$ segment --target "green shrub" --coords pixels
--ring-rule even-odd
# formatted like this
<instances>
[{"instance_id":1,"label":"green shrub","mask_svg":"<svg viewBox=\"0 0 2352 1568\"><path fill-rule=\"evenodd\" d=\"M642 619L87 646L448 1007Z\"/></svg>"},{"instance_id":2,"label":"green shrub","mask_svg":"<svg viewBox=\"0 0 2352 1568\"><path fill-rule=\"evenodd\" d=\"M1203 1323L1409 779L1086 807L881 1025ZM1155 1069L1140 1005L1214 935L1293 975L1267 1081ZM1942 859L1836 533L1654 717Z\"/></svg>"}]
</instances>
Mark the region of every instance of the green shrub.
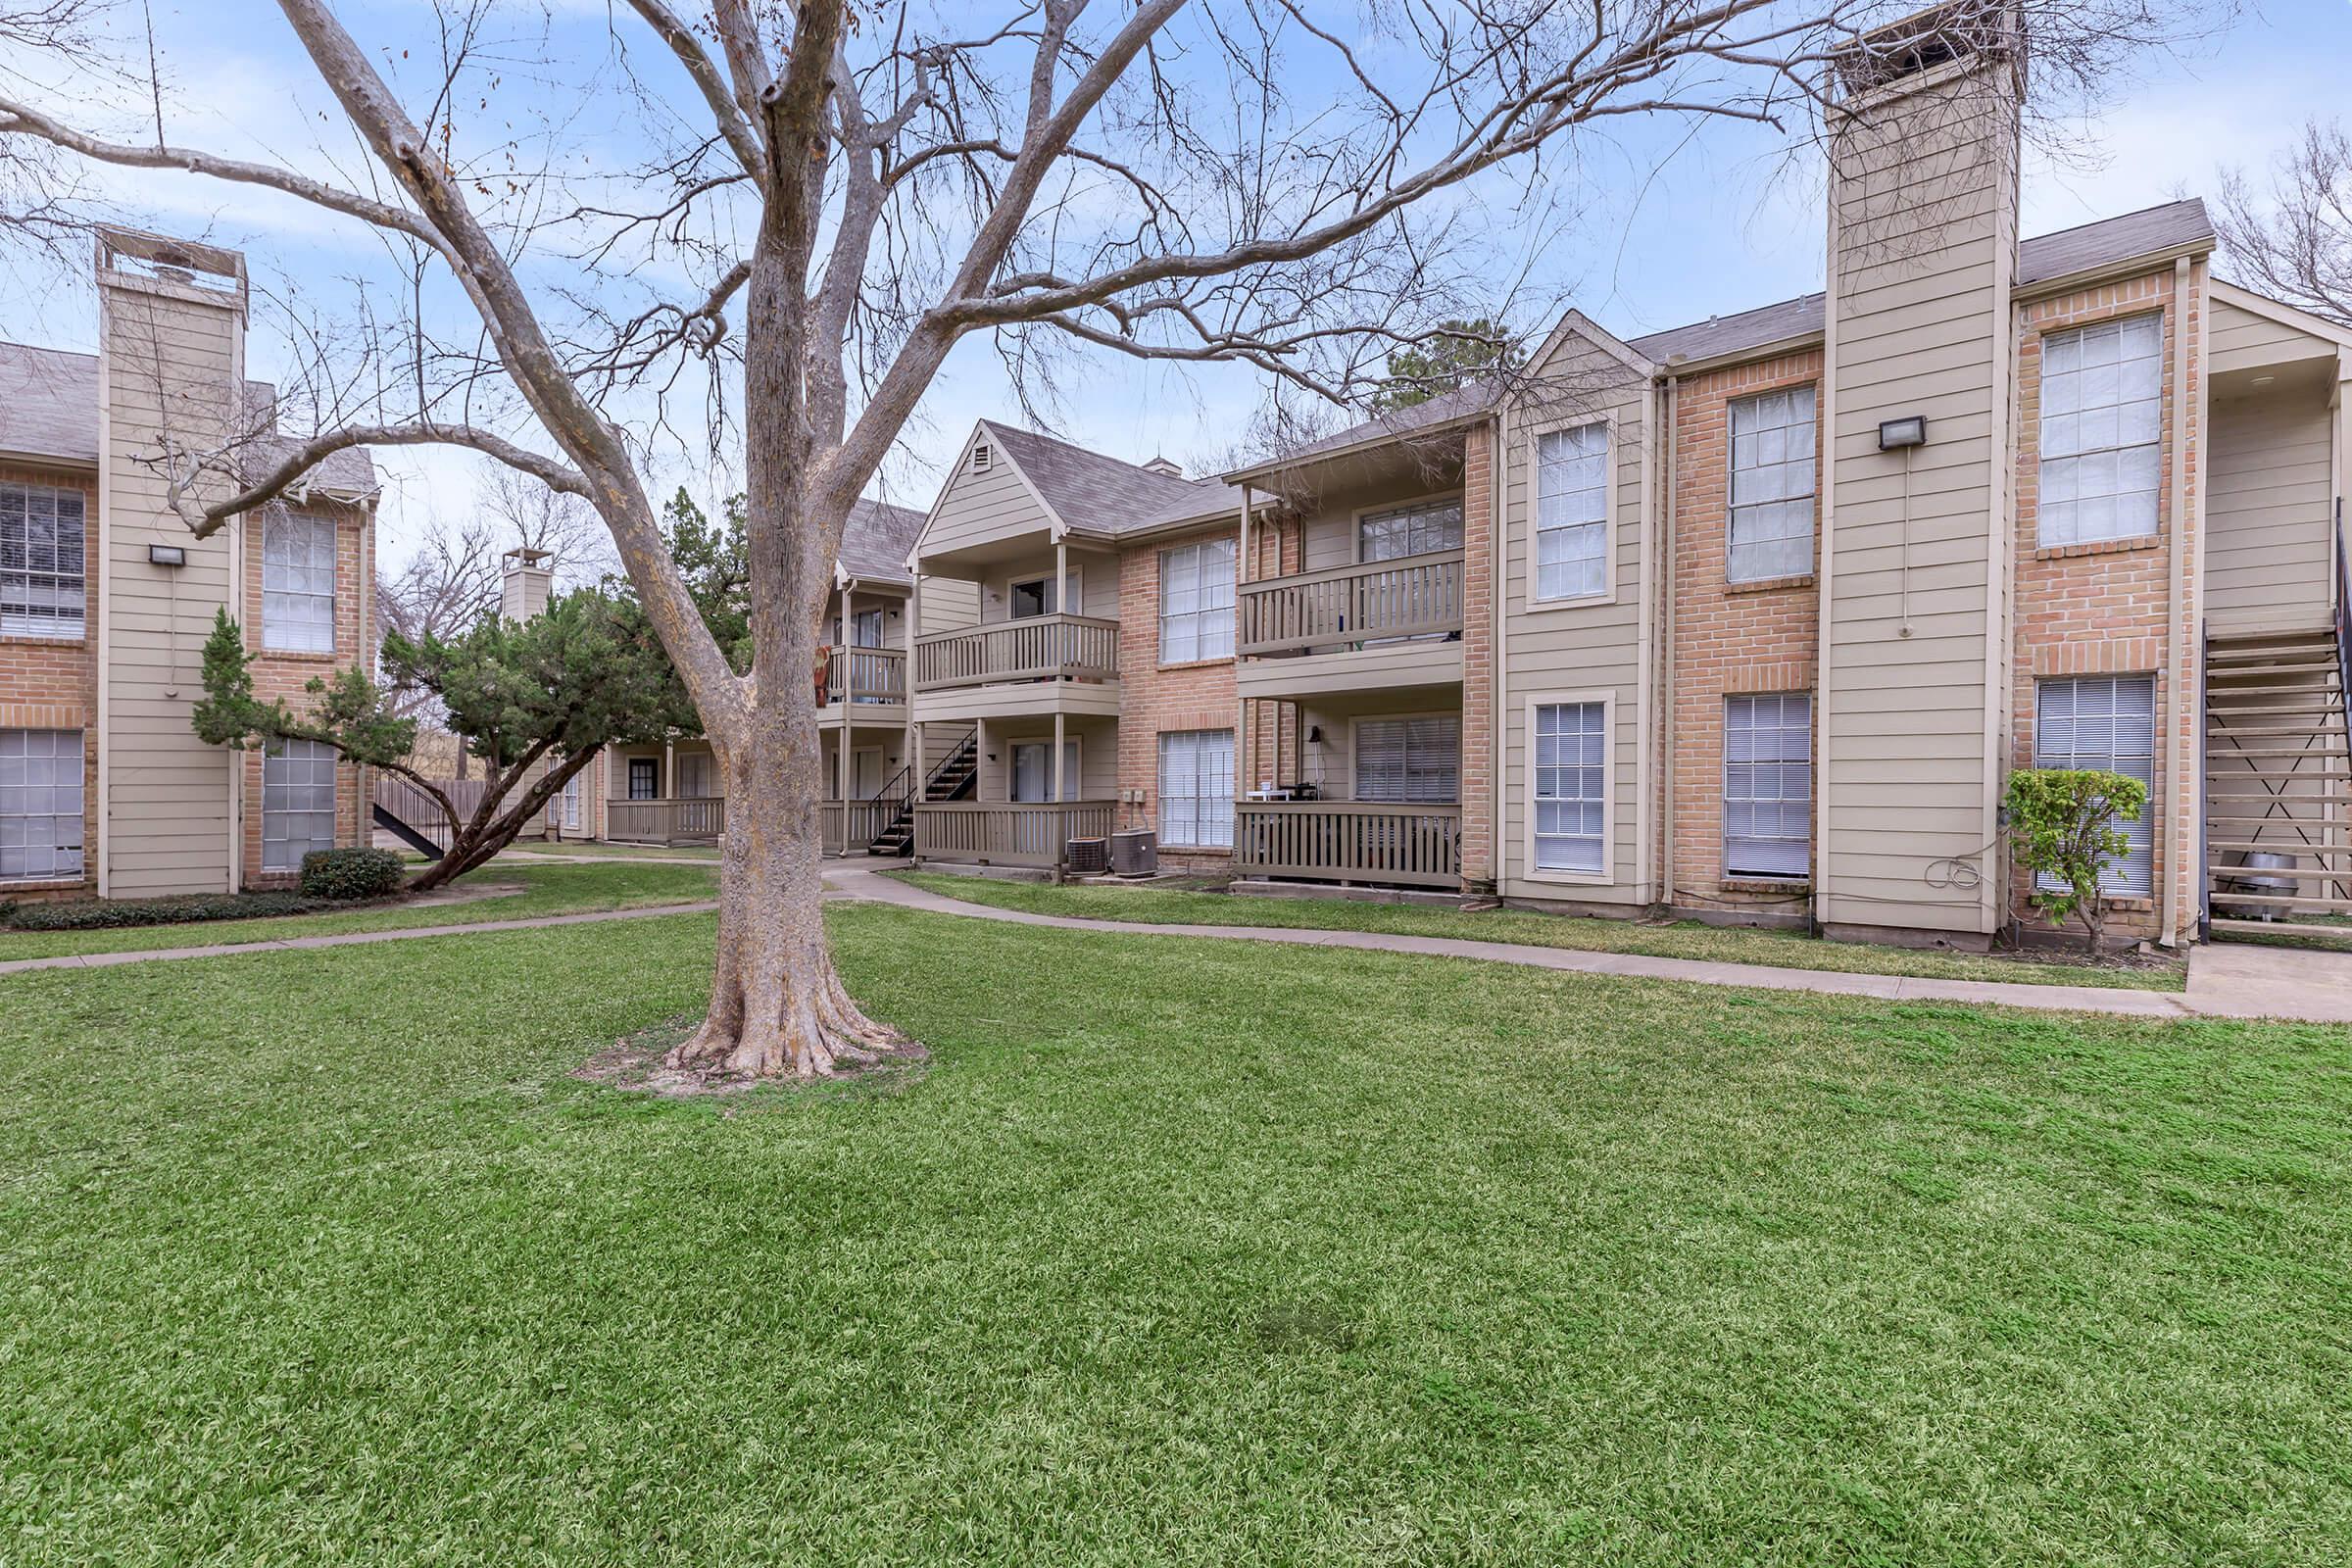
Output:
<instances>
[{"instance_id":1,"label":"green shrub","mask_svg":"<svg viewBox=\"0 0 2352 1568\"><path fill-rule=\"evenodd\" d=\"M8 926L23 931L76 931L265 917L318 912L338 906L333 902L287 891L236 894L196 895L148 900L79 900L19 903L5 911Z\"/></svg>"},{"instance_id":2,"label":"green shrub","mask_svg":"<svg viewBox=\"0 0 2352 1568\"><path fill-rule=\"evenodd\" d=\"M349 902L386 897L400 889L405 869L396 852L374 849L352 848L311 852L303 856L300 884L303 892L315 898Z\"/></svg>"},{"instance_id":3,"label":"green shrub","mask_svg":"<svg viewBox=\"0 0 2352 1568\"><path fill-rule=\"evenodd\" d=\"M2009 833L2019 864L2038 883L2046 876L2056 887L2035 886L2032 898L2055 926L2063 926L2072 914L2082 915L2089 952L2098 950L2109 903L2100 883L2101 868L2126 855L2130 841L2118 822L2138 821L2147 800L2147 785L2127 775L2100 769L2021 769L2011 774L2006 801Z\"/></svg>"}]
</instances>

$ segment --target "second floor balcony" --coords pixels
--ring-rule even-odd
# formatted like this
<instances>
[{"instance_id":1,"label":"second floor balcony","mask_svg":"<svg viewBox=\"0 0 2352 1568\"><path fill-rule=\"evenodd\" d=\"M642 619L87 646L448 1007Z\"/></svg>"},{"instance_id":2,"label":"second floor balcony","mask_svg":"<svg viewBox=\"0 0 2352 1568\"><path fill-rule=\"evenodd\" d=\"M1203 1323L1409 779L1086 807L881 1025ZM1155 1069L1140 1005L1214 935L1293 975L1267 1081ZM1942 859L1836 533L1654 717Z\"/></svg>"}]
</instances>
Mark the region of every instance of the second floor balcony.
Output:
<instances>
[{"instance_id":1,"label":"second floor balcony","mask_svg":"<svg viewBox=\"0 0 2352 1568\"><path fill-rule=\"evenodd\" d=\"M1459 684L1465 552L1453 549L1240 583L1237 589L1237 651L1243 660L1238 676L1242 696L1273 698L1389 686Z\"/></svg>"},{"instance_id":2,"label":"second floor balcony","mask_svg":"<svg viewBox=\"0 0 2352 1568\"><path fill-rule=\"evenodd\" d=\"M902 649L835 645L827 648L819 696L825 722L892 722L902 720L907 697L906 655Z\"/></svg>"},{"instance_id":3,"label":"second floor balcony","mask_svg":"<svg viewBox=\"0 0 2352 1568\"><path fill-rule=\"evenodd\" d=\"M1021 616L961 630L920 636L914 645L914 681L919 718L944 720L1056 711L1117 715L1119 695L1118 621L1064 612Z\"/></svg>"}]
</instances>

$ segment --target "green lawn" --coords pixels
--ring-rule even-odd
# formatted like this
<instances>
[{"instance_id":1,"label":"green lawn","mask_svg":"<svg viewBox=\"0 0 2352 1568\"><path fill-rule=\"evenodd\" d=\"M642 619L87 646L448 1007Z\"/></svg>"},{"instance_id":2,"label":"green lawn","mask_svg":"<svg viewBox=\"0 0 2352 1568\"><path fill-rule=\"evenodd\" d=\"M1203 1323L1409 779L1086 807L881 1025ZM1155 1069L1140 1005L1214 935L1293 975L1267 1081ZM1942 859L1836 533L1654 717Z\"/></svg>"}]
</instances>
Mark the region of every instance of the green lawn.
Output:
<instances>
[{"instance_id":1,"label":"green lawn","mask_svg":"<svg viewBox=\"0 0 2352 1568\"><path fill-rule=\"evenodd\" d=\"M259 943L308 936L476 922L708 901L716 897L716 868L654 864L536 864L500 860L458 880L459 888L473 884L512 885L515 893L452 904L396 904L333 913L72 932L0 932L0 961L71 955Z\"/></svg>"},{"instance_id":2,"label":"green lawn","mask_svg":"<svg viewBox=\"0 0 2352 1568\"><path fill-rule=\"evenodd\" d=\"M936 1052L917 1082L693 1103L647 1102L568 1076L600 1045L701 1002L714 922L702 916L8 978L0 1017L0 1561L678 1564L2318 1563L2352 1551L2352 1044L2340 1028L2113 1020L1672 986L1374 954L1024 929L856 905L831 911L853 987Z\"/></svg>"},{"instance_id":3,"label":"green lawn","mask_svg":"<svg viewBox=\"0 0 2352 1568\"><path fill-rule=\"evenodd\" d=\"M934 873L896 872L902 879L947 897L1036 913L1175 925L1200 924L1366 931L1832 971L1985 981L2181 991L2185 984L2185 964L2167 962L2086 964L2013 956L1933 953L1813 939L1797 931L1712 927L1693 920L1661 925L1509 910L1467 912L1452 908L1324 899L1255 897L1150 887L1056 886Z\"/></svg>"},{"instance_id":4,"label":"green lawn","mask_svg":"<svg viewBox=\"0 0 2352 1568\"><path fill-rule=\"evenodd\" d=\"M520 842L513 847L515 854L623 858L690 859L717 861L721 852L710 846L647 846L590 841L566 841L563 842Z\"/></svg>"}]
</instances>

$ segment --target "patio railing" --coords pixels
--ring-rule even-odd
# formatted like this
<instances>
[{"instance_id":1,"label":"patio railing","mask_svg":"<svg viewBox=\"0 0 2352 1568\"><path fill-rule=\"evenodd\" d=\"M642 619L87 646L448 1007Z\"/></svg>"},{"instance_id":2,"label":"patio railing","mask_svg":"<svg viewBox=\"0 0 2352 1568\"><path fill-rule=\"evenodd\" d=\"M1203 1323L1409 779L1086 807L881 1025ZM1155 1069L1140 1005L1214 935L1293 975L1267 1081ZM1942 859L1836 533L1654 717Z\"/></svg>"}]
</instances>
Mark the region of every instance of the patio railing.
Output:
<instances>
[{"instance_id":1,"label":"patio railing","mask_svg":"<svg viewBox=\"0 0 2352 1568\"><path fill-rule=\"evenodd\" d=\"M1049 614L1000 622L971 630L928 635L915 640L915 686L923 690L1061 677L1105 680L1117 677L1118 623L1113 620L1067 614Z\"/></svg>"},{"instance_id":2,"label":"patio railing","mask_svg":"<svg viewBox=\"0 0 2352 1568\"><path fill-rule=\"evenodd\" d=\"M1239 652L1245 656L1354 647L1366 642L1455 633L1462 629L1464 551L1454 550L1241 583L1237 589Z\"/></svg>"},{"instance_id":3,"label":"patio railing","mask_svg":"<svg viewBox=\"0 0 2352 1568\"><path fill-rule=\"evenodd\" d=\"M616 799L607 802L607 837L612 841L667 845L716 842L722 836L725 824L725 799L713 798L639 800Z\"/></svg>"},{"instance_id":4,"label":"patio railing","mask_svg":"<svg viewBox=\"0 0 2352 1568\"><path fill-rule=\"evenodd\" d=\"M1112 829L1117 804L1107 801L1054 803L990 803L963 801L914 805L916 858L972 863L1055 867L1065 863L1069 839L1108 837Z\"/></svg>"},{"instance_id":5,"label":"patio railing","mask_svg":"<svg viewBox=\"0 0 2352 1568\"><path fill-rule=\"evenodd\" d=\"M1326 880L1458 889L1461 807L1455 805L1325 802L1273 803L1244 802L1235 805L1235 872L1259 877Z\"/></svg>"},{"instance_id":6,"label":"patio railing","mask_svg":"<svg viewBox=\"0 0 2352 1568\"><path fill-rule=\"evenodd\" d=\"M827 706L849 704L881 705L905 703L906 696L906 660L904 651L835 645L827 649L827 675L824 700Z\"/></svg>"}]
</instances>

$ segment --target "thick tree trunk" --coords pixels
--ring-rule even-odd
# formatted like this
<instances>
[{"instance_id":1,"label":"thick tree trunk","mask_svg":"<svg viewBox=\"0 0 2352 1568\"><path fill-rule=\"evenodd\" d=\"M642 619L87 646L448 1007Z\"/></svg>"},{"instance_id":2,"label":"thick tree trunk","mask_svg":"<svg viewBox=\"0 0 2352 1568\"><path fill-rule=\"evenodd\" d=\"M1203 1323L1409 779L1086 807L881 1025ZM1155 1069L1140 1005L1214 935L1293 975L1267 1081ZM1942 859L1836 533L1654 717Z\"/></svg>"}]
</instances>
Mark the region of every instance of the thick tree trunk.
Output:
<instances>
[{"instance_id":1,"label":"thick tree trunk","mask_svg":"<svg viewBox=\"0 0 2352 1568\"><path fill-rule=\"evenodd\" d=\"M720 745L730 805L722 851L719 931L712 998L701 1030L669 1054L670 1067L730 1075L820 1077L921 1054L921 1048L897 1031L867 1017L852 1000L835 969L821 914L821 773L813 719L805 712L781 719L760 717L739 745Z\"/></svg>"}]
</instances>

